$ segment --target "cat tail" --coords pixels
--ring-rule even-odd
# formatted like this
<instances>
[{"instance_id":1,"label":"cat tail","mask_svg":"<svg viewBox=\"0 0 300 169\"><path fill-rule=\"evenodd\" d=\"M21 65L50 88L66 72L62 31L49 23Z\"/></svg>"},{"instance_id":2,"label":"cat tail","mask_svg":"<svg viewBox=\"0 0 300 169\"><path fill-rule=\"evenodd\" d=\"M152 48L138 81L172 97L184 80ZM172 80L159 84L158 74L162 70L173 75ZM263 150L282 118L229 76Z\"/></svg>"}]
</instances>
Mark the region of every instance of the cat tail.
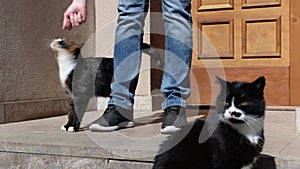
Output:
<instances>
[{"instance_id":1,"label":"cat tail","mask_svg":"<svg viewBox=\"0 0 300 169\"><path fill-rule=\"evenodd\" d=\"M142 43L141 46L141 51L146 54L148 55L155 60L156 63L155 63L158 67L158 68L162 69L163 67L163 62L161 58L161 56L158 51L157 49L146 43Z\"/></svg>"}]
</instances>

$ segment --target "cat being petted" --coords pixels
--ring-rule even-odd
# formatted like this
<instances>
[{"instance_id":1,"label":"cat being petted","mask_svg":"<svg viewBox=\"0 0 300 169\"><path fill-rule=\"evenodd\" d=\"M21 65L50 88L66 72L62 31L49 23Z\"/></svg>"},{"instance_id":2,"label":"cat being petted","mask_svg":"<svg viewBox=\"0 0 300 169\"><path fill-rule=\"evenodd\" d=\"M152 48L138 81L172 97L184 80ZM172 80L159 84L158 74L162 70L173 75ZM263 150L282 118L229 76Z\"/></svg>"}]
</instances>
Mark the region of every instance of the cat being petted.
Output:
<instances>
[{"instance_id":1,"label":"cat being petted","mask_svg":"<svg viewBox=\"0 0 300 169\"><path fill-rule=\"evenodd\" d=\"M55 53L55 57L58 63L59 71L59 77L61 85L63 89L66 93L69 98L69 102L70 108L68 115L68 122L60 128L62 130L72 132L78 131L80 126L80 122L87 106L90 98L95 95L105 97L109 97L111 92L110 85L112 80L113 74L113 58L80 58L80 47L74 43L65 39L59 38L61 39L55 39L52 41L50 46L54 53Z\"/></svg>"},{"instance_id":2,"label":"cat being petted","mask_svg":"<svg viewBox=\"0 0 300 169\"><path fill-rule=\"evenodd\" d=\"M252 169L257 163L264 144L264 126L265 104L264 96L265 78L261 77L251 83L245 82L240 82L236 81L232 82L225 81L220 78L217 78L222 87L220 93L217 98L216 111L212 117L208 117L207 120L197 120L193 123L184 126L180 131L173 135L163 142L155 159L155 163L152 169ZM203 133L210 133L205 135L207 138L201 138Z\"/></svg>"},{"instance_id":3,"label":"cat being petted","mask_svg":"<svg viewBox=\"0 0 300 169\"><path fill-rule=\"evenodd\" d=\"M73 132L78 131L80 127L80 123L82 119L90 98L93 96L109 97L111 93L111 89L110 87L113 77L113 58L95 57L82 58L80 55L80 47L74 43L69 41L66 39L59 38L52 41L50 46L54 53L55 53L55 57L58 63L59 71L59 76L62 87L66 93L69 97L70 101L70 109L68 115L68 122L60 128L63 130ZM162 62L158 51L145 43L141 43L141 52L145 53L152 57L155 60L158 67L162 67Z\"/></svg>"}]
</instances>

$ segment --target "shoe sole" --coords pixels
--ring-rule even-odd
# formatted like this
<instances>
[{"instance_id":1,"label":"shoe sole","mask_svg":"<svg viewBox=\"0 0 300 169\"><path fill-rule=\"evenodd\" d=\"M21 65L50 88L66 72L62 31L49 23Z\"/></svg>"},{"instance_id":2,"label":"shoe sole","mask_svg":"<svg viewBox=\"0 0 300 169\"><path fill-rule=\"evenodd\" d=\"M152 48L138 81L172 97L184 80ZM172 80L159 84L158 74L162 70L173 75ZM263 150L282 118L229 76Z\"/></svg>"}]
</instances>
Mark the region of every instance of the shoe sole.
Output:
<instances>
[{"instance_id":1,"label":"shoe sole","mask_svg":"<svg viewBox=\"0 0 300 169\"><path fill-rule=\"evenodd\" d=\"M132 121L124 121L126 122L122 122L117 125L113 126L105 127L107 126L102 126L98 124L91 124L91 126L89 128L90 131L95 132L108 132L117 130L123 128L127 128L134 127L135 123Z\"/></svg>"},{"instance_id":2,"label":"shoe sole","mask_svg":"<svg viewBox=\"0 0 300 169\"><path fill-rule=\"evenodd\" d=\"M165 128L161 129L161 134L173 134L178 131L182 129L175 126L166 126Z\"/></svg>"}]
</instances>

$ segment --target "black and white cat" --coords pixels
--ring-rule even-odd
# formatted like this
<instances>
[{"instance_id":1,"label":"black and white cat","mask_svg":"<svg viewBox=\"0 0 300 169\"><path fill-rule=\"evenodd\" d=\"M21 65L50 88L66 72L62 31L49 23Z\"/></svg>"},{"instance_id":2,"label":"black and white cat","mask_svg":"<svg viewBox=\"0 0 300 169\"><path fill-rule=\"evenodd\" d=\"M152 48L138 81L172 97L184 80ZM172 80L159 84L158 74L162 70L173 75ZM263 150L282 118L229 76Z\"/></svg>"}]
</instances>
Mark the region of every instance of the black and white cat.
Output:
<instances>
[{"instance_id":1,"label":"black and white cat","mask_svg":"<svg viewBox=\"0 0 300 169\"><path fill-rule=\"evenodd\" d=\"M54 53L58 63L59 69L59 76L61 85L69 97L70 99L70 109L68 115L68 123L64 125L60 128L65 131L75 132L79 130L81 120L85 111L90 98L93 96L109 97L111 90L110 86L112 81L113 75L113 58L94 57L84 58L80 57L80 47L74 43L69 41L66 39L59 38L61 39L55 39L52 41L50 46ZM141 51L147 54L153 58L156 62L158 68L162 67L162 62L158 51L146 43L141 43Z\"/></svg>"},{"instance_id":2,"label":"black and white cat","mask_svg":"<svg viewBox=\"0 0 300 169\"><path fill-rule=\"evenodd\" d=\"M161 146L157 156L155 158L155 163L153 169L252 169L256 164L259 159L259 155L262 150L264 142L264 123L265 103L264 96L265 78L261 77L251 83L243 82L228 82L218 78L222 88L217 100L216 108L216 112L212 117L208 117L207 120L199 120L182 128L179 132L169 137Z\"/></svg>"}]
</instances>

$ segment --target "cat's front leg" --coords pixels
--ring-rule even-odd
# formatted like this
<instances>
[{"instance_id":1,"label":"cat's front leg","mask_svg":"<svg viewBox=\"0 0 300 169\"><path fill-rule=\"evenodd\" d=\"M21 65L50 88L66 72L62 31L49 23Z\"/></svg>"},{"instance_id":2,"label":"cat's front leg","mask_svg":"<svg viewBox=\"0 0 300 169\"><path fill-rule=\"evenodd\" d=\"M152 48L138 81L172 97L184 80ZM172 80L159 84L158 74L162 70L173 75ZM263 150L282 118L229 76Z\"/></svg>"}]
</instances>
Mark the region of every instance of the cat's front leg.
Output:
<instances>
[{"instance_id":1,"label":"cat's front leg","mask_svg":"<svg viewBox=\"0 0 300 169\"><path fill-rule=\"evenodd\" d=\"M77 132L79 130L80 124L80 123L76 114L73 102L73 99L70 99L70 109L68 115L68 120L67 124L63 125L61 128L61 130L71 132Z\"/></svg>"}]
</instances>

